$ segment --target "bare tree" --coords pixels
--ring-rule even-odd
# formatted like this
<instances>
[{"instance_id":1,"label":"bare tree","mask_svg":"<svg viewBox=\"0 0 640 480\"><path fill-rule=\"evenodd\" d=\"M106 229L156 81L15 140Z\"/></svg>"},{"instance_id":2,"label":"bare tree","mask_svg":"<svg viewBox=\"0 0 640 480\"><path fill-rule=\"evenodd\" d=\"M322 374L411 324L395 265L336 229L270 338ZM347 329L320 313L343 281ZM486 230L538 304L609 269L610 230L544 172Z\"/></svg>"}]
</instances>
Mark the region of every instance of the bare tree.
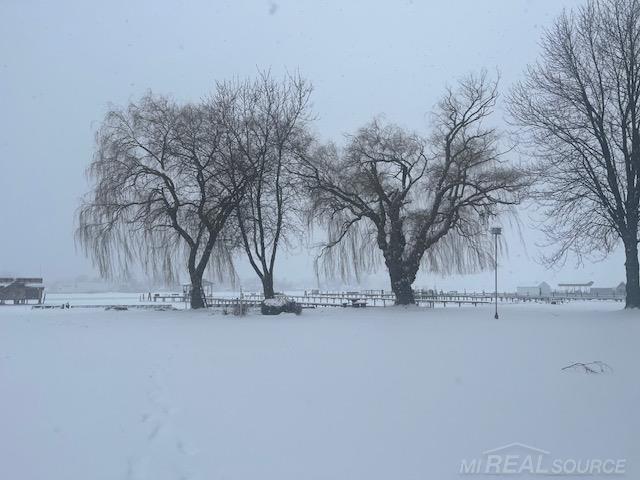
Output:
<instances>
[{"instance_id":1,"label":"bare tree","mask_svg":"<svg viewBox=\"0 0 640 480\"><path fill-rule=\"evenodd\" d=\"M265 298L274 298L274 269L279 246L286 245L292 236L300 233L301 191L296 185L297 178L292 171L295 159L304 153L310 142L308 124L311 118L309 110L310 84L298 76L291 76L282 81L275 81L268 72L260 74L256 80L221 83L218 88L229 107L223 119L238 153L244 157L246 162L255 166L255 177L241 203L237 205L234 218L237 229L248 260L261 281Z\"/></svg>"},{"instance_id":2,"label":"bare tree","mask_svg":"<svg viewBox=\"0 0 640 480\"><path fill-rule=\"evenodd\" d=\"M397 304L414 304L412 285L421 265L435 271L462 272L484 267L491 258L486 225L487 219L519 201L518 193L525 184L525 179L519 170L504 163L498 148L498 137L495 130L484 125L484 120L492 113L497 97L496 84L483 75L461 79L456 89L449 89L434 113L434 128L429 140L377 119L356 133L342 152L332 144L319 148L314 157L306 160L301 173L313 195L312 216L327 227L328 239L321 254L326 273L333 274L338 269L341 276L371 270L384 260Z\"/></svg>"},{"instance_id":3,"label":"bare tree","mask_svg":"<svg viewBox=\"0 0 640 480\"><path fill-rule=\"evenodd\" d=\"M146 271L169 281L175 278L179 263L185 262L191 281L191 306L196 309L204 306L202 283L203 276L211 264L212 252L216 252L216 265L221 268L231 259L223 244L217 242L220 232L238 204L251 178L251 169L236 153L220 121L222 103L213 101L206 105L178 105L166 98L149 94L136 103L132 103L125 109L114 109L108 112L98 132L95 156L87 172L93 183L91 191L84 197L79 213L78 239L82 247L93 259L101 274L108 277L128 272L131 261L139 260Z\"/></svg>"},{"instance_id":4,"label":"bare tree","mask_svg":"<svg viewBox=\"0 0 640 480\"><path fill-rule=\"evenodd\" d=\"M568 253L576 254L580 262L584 256L607 255L622 240L626 257L626 307L640 307L638 248L638 228L640 192L640 2L636 0L590 0L585 6L562 14L542 38L542 60L527 69L526 78L514 88L510 100L510 110L516 123L523 127L533 152L540 160L538 168L540 182L536 196L542 203L547 222L544 229L551 243L559 248L547 260L551 263L565 262Z\"/></svg>"}]
</instances>

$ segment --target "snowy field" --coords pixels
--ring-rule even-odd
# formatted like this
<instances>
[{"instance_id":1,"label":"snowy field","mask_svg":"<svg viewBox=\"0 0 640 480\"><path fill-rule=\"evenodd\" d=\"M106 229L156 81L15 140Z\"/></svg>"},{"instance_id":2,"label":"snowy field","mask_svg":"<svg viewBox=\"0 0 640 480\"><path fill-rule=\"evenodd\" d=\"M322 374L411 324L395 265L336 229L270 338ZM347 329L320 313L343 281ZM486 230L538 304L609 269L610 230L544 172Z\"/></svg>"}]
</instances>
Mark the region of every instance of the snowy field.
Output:
<instances>
[{"instance_id":1,"label":"snowy field","mask_svg":"<svg viewBox=\"0 0 640 480\"><path fill-rule=\"evenodd\" d=\"M101 309L35 310L20 306L0 307L0 480L255 479L284 480L328 479L371 480L494 478L460 473L461 461L483 457L483 452L515 442L535 447L558 459L625 459L625 474L615 478L640 479L640 313L622 311L619 303L592 302L557 305L503 305L500 320L493 320L491 307L434 309L399 308L305 310L302 316L263 317L256 313L240 318L207 312L105 311ZM613 369L600 375L561 369L571 363L604 361Z\"/></svg>"}]
</instances>

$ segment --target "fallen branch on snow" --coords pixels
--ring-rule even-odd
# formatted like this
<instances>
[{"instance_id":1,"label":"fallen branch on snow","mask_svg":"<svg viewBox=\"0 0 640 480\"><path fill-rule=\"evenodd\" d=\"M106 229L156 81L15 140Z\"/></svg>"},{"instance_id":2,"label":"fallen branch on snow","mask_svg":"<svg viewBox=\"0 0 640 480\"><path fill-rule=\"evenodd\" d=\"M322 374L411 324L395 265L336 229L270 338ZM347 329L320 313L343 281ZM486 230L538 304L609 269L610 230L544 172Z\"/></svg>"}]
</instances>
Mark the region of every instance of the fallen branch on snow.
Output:
<instances>
[{"instance_id":1,"label":"fallen branch on snow","mask_svg":"<svg viewBox=\"0 0 640 480\"><path fill-rule=\"evenodd\" d=\"M613 370L611 366L604 362L600 361L595 361L586 363L578 362L564 367L560 370L567 370L571 369L584 371L584 373L593 374L611 373Z\"/></svg>"}]
</instances>

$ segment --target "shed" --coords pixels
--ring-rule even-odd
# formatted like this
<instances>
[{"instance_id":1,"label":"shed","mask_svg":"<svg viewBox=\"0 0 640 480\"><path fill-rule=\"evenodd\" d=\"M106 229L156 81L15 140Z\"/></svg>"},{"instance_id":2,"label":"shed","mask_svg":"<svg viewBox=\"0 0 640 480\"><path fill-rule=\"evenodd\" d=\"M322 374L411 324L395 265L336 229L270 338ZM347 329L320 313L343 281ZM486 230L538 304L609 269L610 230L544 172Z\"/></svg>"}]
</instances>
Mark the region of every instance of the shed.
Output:
<instances>
[{"instance_id":1,"label":"shed","mask_svg":"<svg viewBox=\"0 0 640 480\"><path fill-rule=\"evenodd\" d=\"M15 304L24 304L29 302L29 300L34 300L39 304L43 302L44 298L43 278L17 278L5 277L0 279L0 304L5 304L6 301L11 301Z\"/></svg>"}]
</instances>

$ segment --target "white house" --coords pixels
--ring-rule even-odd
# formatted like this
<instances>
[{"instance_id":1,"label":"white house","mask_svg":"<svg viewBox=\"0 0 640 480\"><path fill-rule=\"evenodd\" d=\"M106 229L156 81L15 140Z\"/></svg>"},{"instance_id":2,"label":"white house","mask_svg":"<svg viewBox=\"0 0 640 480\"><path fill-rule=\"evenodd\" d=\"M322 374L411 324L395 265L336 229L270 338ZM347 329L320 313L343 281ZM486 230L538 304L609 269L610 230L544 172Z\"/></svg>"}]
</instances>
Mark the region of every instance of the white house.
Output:
<instances>
[{"instance_id":1,"label":"white house","mask_svg":"<svg viewBox=\"0 0 640 480\"><path fill-rule=\"evenodd\" d=\"M597 297L610 297L615 295L615 289L612 287L591 287L589 293L591 295Z\"/></svg>"},{"instance_id":2,"label":"white house","mask_svg":"<svg viewBox=\"0 0 640 480\"><path fill-rule=\"evenodd\" d=\"M549 296L551 293L551 288L549 284L543 281L536 286L521 286L517 287L517 295L525 297L540 297Z\"/></svg>"},{"instance_id":3,"label":"white house","mask_svg":"<svg viewBox=\"0 0 640 480\"><path fill-rule=\"evenodd\" d=\"M570 294L585 293L589 293L591 288L595 282L591 281L585 283L559 283L558 286L560 290L564 293Z\"/></svg>"},{"instance_id":4,"label":"white house","mask_svg":"<svg viewBox=\"0 0 640 480\"><path fill-rule=\"evenodd\" d=\"M618 297L626 295L626 286L625 282L621 282L617 287L591 287L589 293L594 296L609 297L618 296Z\"/></svg>"}]
</instances>

